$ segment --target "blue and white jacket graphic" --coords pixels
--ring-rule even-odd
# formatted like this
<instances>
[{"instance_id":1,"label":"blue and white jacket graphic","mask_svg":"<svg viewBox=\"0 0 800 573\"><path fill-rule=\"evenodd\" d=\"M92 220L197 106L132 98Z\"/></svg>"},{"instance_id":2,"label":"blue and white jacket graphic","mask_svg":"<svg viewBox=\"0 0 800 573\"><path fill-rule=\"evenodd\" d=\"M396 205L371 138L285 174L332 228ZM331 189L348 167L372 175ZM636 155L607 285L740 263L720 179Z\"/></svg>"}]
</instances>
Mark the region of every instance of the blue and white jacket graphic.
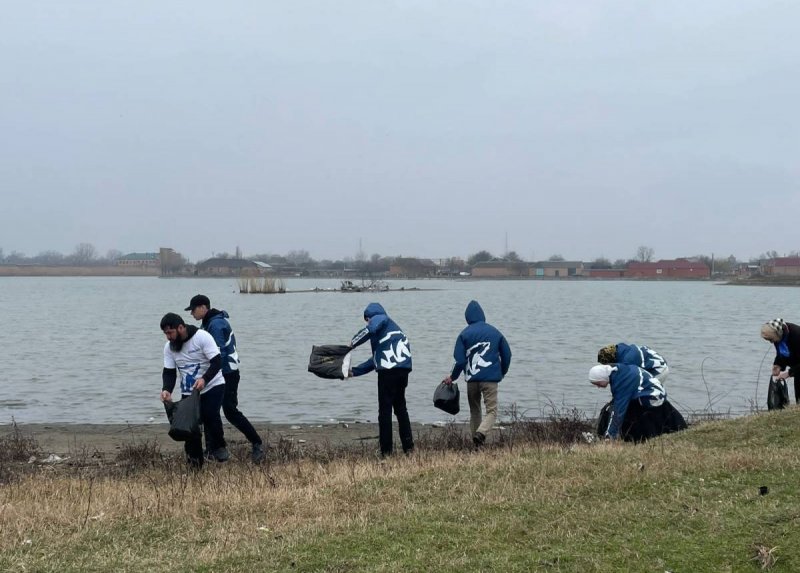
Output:
<instances>
[{"instance_id":1,"label":"blue and white jacket graphic","mask_svg":"<svg viewBox=\"0 0 800 573\"><path fill-rule=\"evenodd\" d=\"M637 366L644 369L654 376L658 376L665 375L668 370L667 361L653 350L646 346L631 345L623 343L616 344L616 362L619 363Z\"/></svg>"},{"instance_id":2,"label":"blue and white jacket graphic","mask_svg":"<svg viewBox=\"0 0 800 573\"><path fill-rule=\"evenodd\" d=\"M412 370L412 361L409 341L398 325L388 316L382 306L378 303L369 303L364 312L364 318L368 320L367 325L352 338L350 346L355 348L369 339L373 355L370 359L352 368L353 376L359 376L375 370L386 370L397 368Z\"/></svg>"},{"instance_id":3,"label":"blue and white jacket graphic","mask_svg":"<svg viewBox=\"0 0 800 573\"><path fill-rule=\"evenodd\" d=\"M610 437L614 438L618 437L629 405L632 400L639 400L641 405L646 408L652 408L662 406L666 398L666 392L660 382L648 372L637 366L621 363L609 365L614 368L609 377L611 391L613 399L613 412L607 434Z\"/></svg>"},{"instance_id":4,"label":"blue and white jacket graphic","mask_svg":"<svg viewBox=\"0 0 800 573\"><path fill-rule=\"evenodd\" d=\"M455 362L450 375L452 380L456 380L463 370L465 381L470 382L499 382L506 374L509 368L511 360L511 352L509 344L499 330L485 321L485 315L478 301L473 300L468 303L465 313L465 318L468 325L459 335L456 341L453 353Z\"/></svg>"},{"instance_id":5,"label":"blue and white jacket graphic","mask_svg":"<svg viewBox=\"0 0 800 573\"><path fill-rule=\"evenodd\" d=\"M227 374L233 371L238 371L240 363L236 347L236 340L230 324L228 320L229 316L225 310L209 309L202 322L202 328L211 335L219 348L221 357L221 369L223 374Z\"/></svg>"}]
</instances>

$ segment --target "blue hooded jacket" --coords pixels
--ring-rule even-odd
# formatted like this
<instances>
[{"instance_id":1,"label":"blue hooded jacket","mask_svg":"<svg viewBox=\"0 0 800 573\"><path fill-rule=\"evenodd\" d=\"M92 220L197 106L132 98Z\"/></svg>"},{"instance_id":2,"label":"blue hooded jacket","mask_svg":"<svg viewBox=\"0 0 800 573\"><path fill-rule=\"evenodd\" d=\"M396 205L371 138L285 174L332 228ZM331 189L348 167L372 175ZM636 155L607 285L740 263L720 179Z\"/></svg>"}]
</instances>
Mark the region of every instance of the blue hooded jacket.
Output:
<instances>
[{"instance_id":1,"label":"blue hooded jacket","mask_svg":"<svg viewBox=\"0 0 800 573\"><path fill-rule=\"evenodd\" d=\"M456 341L453 353L455 362L450 376L452 380L456 380L463 370L466 382L500 382L507 372L511 361L511 352L509 344L499 330L485 321L485 315L478 301L472 300L468 304L464 314L468 325L459 335Z\"/></svg>"},{"instance_id":2,"label":"blue hooded jacket","mask_svg":"<svg viewBox=\"0 0 800 573\"><path fill-rule=\"evenodd\" d=\"M623 343L616 344L616 362L625 364L634 365L644 369L654 376L657 376L663 372L667 366L666 360L657 353L646 346L631 345Z\"/></svg>"},{"instance_id":3,"label":"blue hooded jacket","mask_svg":"<svg viewBox=\"0 0 800 573\"><path fill-rule=\"evenodd\" d=\"M228 320L229 316L227 312L214 309L209 309L202 322L202 328L212 336L220 350L221 360L221 368L223 375L234 371L238 371L240 362L236 348L236 340L230 324Z\"/></svg>"},{"instance_id":4,"label":"blue hooded jacket","mask_svg":"<svg viewBox=\"0 0 800 573\"><path fill-rule=\"evenodd\" d=\"M639 400L643 407L656 407L661 406L666 398L666 392L660 382L646 370L633 365L619 363L610 365L614 368L609 377L609 383L613 399L613 412L608 431L608 436L615 438L619 436L628 407L632 400Z\"/></svg>"},{"instance_id":5,"label":"blue hooded jacket","mask_svg":"<svg viewBox=\"0 0 800 573\"><path fill-rule=\"evenodd\" d=\"M353 349L369 339L373 355L370 359L352 368L353 376L359 376L375 370L387 370L398 368L412 370L412 361L409 341L398 325L388 316L382 306L378 303L369 303L364 312L364 318L368 321L367 325L352 338L350 345Z\"/></svg>"}]
</instances>

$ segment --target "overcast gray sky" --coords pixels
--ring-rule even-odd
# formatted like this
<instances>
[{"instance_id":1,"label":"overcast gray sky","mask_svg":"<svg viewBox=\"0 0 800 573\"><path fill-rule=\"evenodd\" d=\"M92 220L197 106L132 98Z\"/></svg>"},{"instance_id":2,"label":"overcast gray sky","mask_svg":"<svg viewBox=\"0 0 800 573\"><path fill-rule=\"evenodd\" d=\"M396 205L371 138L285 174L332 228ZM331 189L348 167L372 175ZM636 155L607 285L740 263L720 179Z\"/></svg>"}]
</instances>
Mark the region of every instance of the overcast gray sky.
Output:
<instances>
[{"instance_id":1,"label":"overcast gray sky","mask_svg":"<svg viewBox=\"0 0 800 573\"><path fill-rule=\"evenodd\" d=\"M414 1L156 2L7 2L0 25L0 136L1 248L31 256L47 249L70 253L79 242L91 242L98 250L149 251L169 245L195 261L239 247L247 254L305 249L316 259L355 256L360 239L366 254L438 257L465 256L483 249L501 255L506 247L533 261L555 254L577 259L633 257L639 244L653 247L657 259L711 253L747 258L772 249L781 253L800 249L800 73L800 3L752 0L688 2L593 1Z\"/></svg>"}]
</instances>

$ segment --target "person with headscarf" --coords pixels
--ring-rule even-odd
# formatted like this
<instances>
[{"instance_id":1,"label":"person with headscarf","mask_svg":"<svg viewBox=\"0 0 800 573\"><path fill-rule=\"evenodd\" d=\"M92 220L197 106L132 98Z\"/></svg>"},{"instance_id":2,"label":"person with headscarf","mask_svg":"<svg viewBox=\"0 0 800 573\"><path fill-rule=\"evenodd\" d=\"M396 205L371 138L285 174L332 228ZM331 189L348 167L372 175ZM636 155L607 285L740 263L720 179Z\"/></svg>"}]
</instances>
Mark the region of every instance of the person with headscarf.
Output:
<instances>
[{"instance_id":1,"label":"person with headscarf","mask_svg":"<svg viewBox=\"0 0 800 573\"><path fill-rule=\"evenodd\" d=\"M776 351L776 355L773 363L772 376L780 380L785 380L790 377L794 378L795 401L800 404L800 381L797 374L800 373L800 326L785 321L780 317L767 322L761 326L761 337L765 340L774 344Z\"/></svg>"},{"instance_id":2,"label":"person with headscarf","mask_svg":"<svg viewBox=\"0 0 800 573\"><path fill-rule=\"evenodd\" d=\"M465 312L465 318L467 325L458 336L453 350L454 364L448 376L442 381L446 384L451 384L463 371L467 386L467 392L470 411L470 429L475 447L483 446L489 432L496 422L498 406L498 385L508 371L511 360L511 350L506 338L497 328L486 322L485 313L477 301L473 300L468 303ZM482 415L481 397L485 405L486 417Z\"/></svg>"},{"instance_id":3,"label":"person with headscarf","mask_svg":"<svg viewBox=\"0 0 800 573\"><path fill-rule=\"evenodd\" d=\"M414 447L412 430L405 397L409 374L412 369L412 359L410 345L407 337L401 329L388 315L380 304L373 302L366 307L363 314L366 325L354 335L349 345L352 349L370 340L372 356L364 362L352 367L349 373L352 376L360 376L377 369L378 379L378 396L379 410L378 417L380 450L383 457L393 453L392 420L392 410L397 419L400 438L404 453L410 454Z\"/></svg>"},{"instance_id":4,"label":"person with headscarf","mask_svg":"<svg viewBox=\"0 0 800 573\"><path fill-rule=\"evenodd\" d=\"M684 429L688 426L680 413L668 402L666 391L657 378L638 366L620 363L607 365L599 364L589 370L589 381L596 386L602 388L610 387L613 399L613 408L605 437L613 439L622 439L626 441L641 442L659 435Z\"/></svg>"},{"instance_id":5,"label":"person with headscarf","mask_svg":"<svg viewBox=\"0 0 800 573\"><path fill-rule=\"evenodd\" d=\"M665 359L659 354L647 346L643 346L632 344L618 343L605 346L598 351L597 360L600 364L606 365L611 364L627 364L637 366L645 370L658 379L663 384L669 372L669 368Z\"/></svg>"}]
</instances>

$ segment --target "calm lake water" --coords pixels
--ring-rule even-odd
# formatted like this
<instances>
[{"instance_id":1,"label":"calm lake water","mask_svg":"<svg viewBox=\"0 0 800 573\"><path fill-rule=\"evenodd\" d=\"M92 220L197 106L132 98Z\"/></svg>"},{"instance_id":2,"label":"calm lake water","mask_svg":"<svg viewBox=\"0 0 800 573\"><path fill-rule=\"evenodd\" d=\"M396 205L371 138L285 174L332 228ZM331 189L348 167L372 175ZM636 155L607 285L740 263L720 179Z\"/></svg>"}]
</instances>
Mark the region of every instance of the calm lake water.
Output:
<instances>
[{"instance_id":1,"label":"calm lake water","mask_svg":"<svg viewBox=\"0 0 800 573\"><path fill-rule=\"evenodd\" d=\"M207 293L214 307L227 310L237 336L242 366L240 401L244 413L254 421L321 423L333 420L377 420L376 374L340 381L319 379L306 371L311 344L346 343L363 324L362 311L369 301L379 301L410 337L414 366L407 393L411 418L422 423L451 419L431 405L433 389L451 368L453 341L465 324L463 312L470 299L479 300L490 322L506 334L514 354L510 371L500 388L501 412L514 403L525 414L539 417L555 408L578 408L593 417L611 393L592 387L586 379L600 346L621 341L650 345L666 358L672 371L666 385L670 400L684 413L709 409L737 414L747 412L755 399L763 408L773 349L759 337L760 323L779 316L794 322L800 321L800 290L782 287L733 287L691 282L559 281L390 281L391 288L416 287L427 290L378 293L298 292L281 295L239 294L235 279L79 278L30 278L0 277L0 342L5 350L5 379L0 384L0 422L141 423L164 420L159 397L164 339L158 325L164 312L180 312L189 324L196 324L183 309L193 294ZM288 290L338 287L339 280L287 279ZM354 352L359 362L369 356L368 343ZM468 420L466 396L462 396L461 420Z\"/></svg>"}]
</instances>

